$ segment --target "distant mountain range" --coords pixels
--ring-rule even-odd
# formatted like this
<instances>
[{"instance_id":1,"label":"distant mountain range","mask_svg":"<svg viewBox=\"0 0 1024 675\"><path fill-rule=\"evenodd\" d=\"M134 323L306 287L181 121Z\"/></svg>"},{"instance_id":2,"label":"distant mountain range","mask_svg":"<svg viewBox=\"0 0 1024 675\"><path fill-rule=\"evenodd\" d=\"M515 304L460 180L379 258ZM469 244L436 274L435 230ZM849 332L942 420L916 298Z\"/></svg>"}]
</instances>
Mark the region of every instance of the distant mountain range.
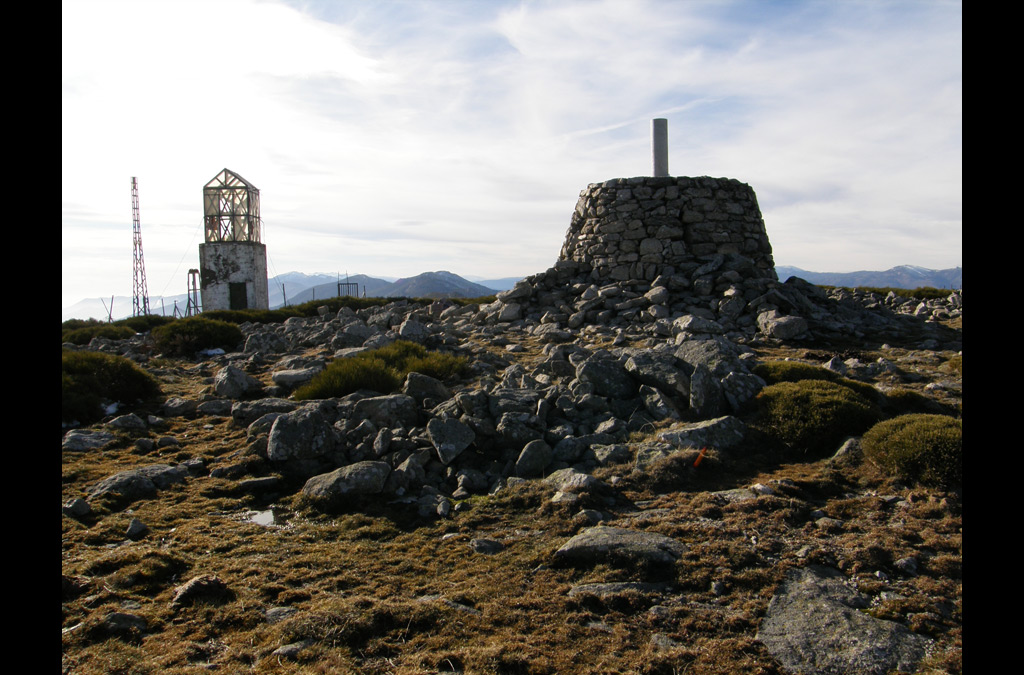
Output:
<instances>
[{"instance_id":1,"label":"distant mountain range","mask_svg":"<svg viewBox=\"0 0 1024 675\"><path fill-rule=\"evenodd\" d=\"M891 287L911 289L923 287L962 289L962 267L937 270L914 266L897 266L885 271L860 271L844 273L826 273L806 271L796 267L776 266L778 277L782 282L793 276L799 277L813 284L850 287Z\"/></svg>"},{"instance_id":2,"label":"distant mountain range","mask_svg":"<svg viewBox=\"0 0 1024 675\"><path fill-rule=\"evenodd\" d=\"M299 304L313 300L334 297L340 294L355 294L361 297L413 297L434 298L455 297L468 298L495 295L496 289L469 281L458 275L446 271L424 272L414 277L399 279L393 282L364 275L351 275L339 280L335 277L326 283L317 283L301 290L294 294L291 289L297 285L294 279L290 282L284 282L289 304ZM276 285L280 278L276 278L271 283ZM345 287L346 283L355 287Z\"/></svg>"},{"instance_id":3,"label":"distant mountain range","mask_svg":"<svg viewBox=\"0 0 1024 675\"><path fill-rule=\"evenodd\" d=\"M359 274L345 277L340 281L357 284L359 296L376 297L481 297L512 288L521 277L471 281L448 271L434 271L403 279L390 280ZM776 270L780 281L795 275L815 284L854 287L862 286L912 288L927 286L942 288L962 288L962 267L936 270L913 266L900 266L884 271L864 271L844 273L819 273L788 266L777 266ZM269 298L271 308L297 304L338 295L338 274L306 274L298 272L288 272L269 279ZM62 321L74 318L107 319L111 298L89 298L62 309ZM150 296L150 309L155 313L173 314L176 305L181 311L186 307L187 297L182 294L168 297ZM113 319L131 316L132 297L118 296L113 298Z\"/></svg>"}]
</instances>

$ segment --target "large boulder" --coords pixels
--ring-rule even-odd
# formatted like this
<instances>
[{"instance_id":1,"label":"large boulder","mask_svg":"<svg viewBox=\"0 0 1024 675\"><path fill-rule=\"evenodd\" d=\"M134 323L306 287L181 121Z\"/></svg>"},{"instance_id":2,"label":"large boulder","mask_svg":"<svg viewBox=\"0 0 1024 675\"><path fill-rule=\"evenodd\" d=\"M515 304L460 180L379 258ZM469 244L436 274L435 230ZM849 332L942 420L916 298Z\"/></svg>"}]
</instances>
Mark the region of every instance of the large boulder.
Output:
<instances>
[{"instance_id":1,"label":"large boulder","mask_svg":"<svg viewBox=\"0 0 1024 675\"><path fill-rule=\"evenodd\" d=\"M737 418L732 416L725 416L690 424L686 424L663 431L658 434L659 440L670 443L677 448L695 448L710 447L720 449L730 449L740 444L746 436L747 428L745 424Z\"/></svg>"},{"instance_id":2,"label":"large boulder","mask_svg":"<svg viewBox=\"0 0 1024 675\"><path fill-rule=\"evenodd\" d=\"M659 565L668 565L673 563L685 553L686 545L664 535L636 530L599 526L586 529L574 536L555 552L556 560L572 564L591 564L602 562L625 565L639 561Z\"/></svg>"},{"instance_id":3,"label":"large boulder","mask_svg":"<svg viewBox=\"0 0 1024 675\"><path fill-rule=\"evenodd\" d=\"M219 396L232 399L239 399L251 393L259 391L262 387L260 382L244 371L232 365L229 365L219 371L214 378L214 390Z\"/></svg>"},{"instance_id":4,"label":"large boulder","mask_svg":"<svg viewBox=\"0 0 1024 675\"><path fill-rule=\"evenodd\" d=\"M236 402L231 409L231 415L235 424L241 427L247 427L258 419L270 413L284 413L294 411L299 406L297 402L279 398L266 398L257 400Z\"/></svg>"},{"instance_id":5,"label":"large boulder","mask_svg":"<svg viewBox=\"0 0 1024 675\"><path fill-rule=\"evenodd\" d=\"M595 356L580 363L576 370L576 377L582 382L590 383L594 389L594 393L600 396L619 400L631 398L637 393L637 385L624 366L616 359L612 358Z\"/></svg>"},{"instance_id":6,"label":"large boulder","mask_svg":"<svg viewBox=\"0 0 1024 675\"><path fill-rule=\"evenodd\" d=\"M308 479L302 490L303 495L311 499L335 502L349 497L381 493L391 470L387 463L378 461L362 461L340 468L331 472L314 476Z\"/></svg>"},{"instance_id":7,"label":"large boulder","mask_svg":"<svg viewBox=\"0 0 1024 675\"><path fill-rule=\"evenodd\" d=\"M413 427L417 425L418 415L416 403L412 397L404 394L395 394L383 396L366 398L357 401L353 409L354 419L364 419L368 420L378 427L394 427L398 426Z\"/></svg>"},{"instance_id":8,"label":"large boulder","mask_svg":"<svg viewBox=\"0 0 1024 675\"><path fill-rule=\"evenodd\" d=\"M267 448L268 459L275 461L284 461L292 459L314 459L333 452L335 444L335 437L333 429L324 416L315 407L305 407L293 412L282 414L275 419L269 433Z\"/></svg>"},{"instance_id":9,"label":"large boulder","mask_svg":"<svg viewBox=\"0 0 1024 675\"><path fill-rule=\"evenodd\" d=\"M804 335L808 332L808 323L804 318L797 316L789 316L781 315L777 310L773 309L758 315L757 322L759 329L764 335L781 340L788 340L797 338Z\"/></svg>"},{"instance_id":10,"label":"large boulder","mask_svg":"<svg viewBox=\"0 0 1024 675\"><path fill-rule=\"evenodd\" d=\"M911 632L900 624L875 618L864 611L870 604L868 599L844 584L845 577L837 570L816 566L791 572L771 600L766 614L758 630L757 638L789 672L800 674L835 673L862 673L868 675L881 675L895 671L913 672L924 655L928 640Z\"/></svg>"},{"instance_id":11,"label":"large boulder","mask_svg":"<svg viewBox=\"0 0 1024 675\"><path fill-rule=\"evenodd\" d=\"M427 432L429 440L434 447L442 464L448 465L466 449L475 439L475 433L469 426L456 419L446 419L432 418L427 425Z\"/></svg>"}]
</instances>

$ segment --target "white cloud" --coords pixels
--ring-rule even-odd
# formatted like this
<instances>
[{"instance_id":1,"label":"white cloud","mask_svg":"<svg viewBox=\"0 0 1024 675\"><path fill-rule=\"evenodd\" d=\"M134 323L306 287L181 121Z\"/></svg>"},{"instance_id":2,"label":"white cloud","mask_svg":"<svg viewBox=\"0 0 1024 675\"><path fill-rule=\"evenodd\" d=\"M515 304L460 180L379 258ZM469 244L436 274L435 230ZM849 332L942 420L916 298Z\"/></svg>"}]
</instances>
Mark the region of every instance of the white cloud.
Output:
<instances>
[{"instance_id":1,"label":"white cloud","mask_svg":"<svg viewBox=\"0 0 1024 675\"><path fill-rule=\"evenodd\" d=\"M649 118L670 117L670 168L679 175L731 175L756 188L779 263L838 271L903 263L948 267L961 262L962 14L959 4L937 3L392 2L288 4L240 0L236 2L65 3L62 18L62 252L64 305L85 296L128 294L131 282L129 178L139 176L150 292L184 286L185 270L195 264L201 185L226 165L261 187L268 246L276 269L406 276L436 268L483 277L537 272L554 262L578 192L589 182L649 172Z\"/></svg>"}]
</instances>

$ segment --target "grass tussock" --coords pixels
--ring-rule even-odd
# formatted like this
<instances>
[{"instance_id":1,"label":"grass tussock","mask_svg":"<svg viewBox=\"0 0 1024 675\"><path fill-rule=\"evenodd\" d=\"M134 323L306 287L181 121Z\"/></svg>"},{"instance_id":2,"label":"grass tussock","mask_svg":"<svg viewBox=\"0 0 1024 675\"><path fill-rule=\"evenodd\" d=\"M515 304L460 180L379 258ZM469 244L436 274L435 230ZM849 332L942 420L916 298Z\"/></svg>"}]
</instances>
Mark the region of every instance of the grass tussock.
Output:
<instances>
[{"instance_id":1,"label":"grass tussock","mask_svg":"<svg viewBox=\"0 0 1024 675\"><path fill-rule=\"evenodd\" d=\"M180 575L188 568L187 564L179 557L167 552L146 547L141 549L117 549L93 562L84 570L88 575L104 577L104 582L116 588L129 589L148 594L159 592L178 580Z\"/></svg>"},{"instance_id":2,"label":"grass tussock","mask_svg":"<svg viewBox=\"0 0 1024 675\"><path fill-rule=\"evenodd\" d=\"M155 328L152 332L159 350L168 354L180 356L193 356L198 352L206 349L221 348L229 351L235 349L243 340L242 334L237 325L201 316L178 320Z\"/></svg>"},{"instance_id":3,"label":"grass tussock","mask_svg":"<svg viewBox=\"0 0 1024 675\"><path fill-rule=\"evenodd\" d=\"M878 467L898 478L928 485L945 487L959 485L962 481L962 421L942 415L911 414L898 417L878 423L863 436L862 446L866 457Z\"/></svg>"},{"instance_id":4,"label":"grass tussock","mask_svg":"<svg viewBox=\"0 0 1024 675\"><path fill-rule=\"evenodd\" d=\"M62 343L71 343L77 345L87 345L94 338L99 337L104 339L117 340L130 338L137 334L134 330L126 326L111 324L98 324L69 330L62 330Z\"/></svg>"},{"instance_id":5,"label":"grass tussock","mask_svg":"<svg viewBox=\"0 0 1024 675\"><path fill-rule=\"evenodd\" d=\"M466 359L452 355L429 351L421 345L406 341L395 342L348 358L336 360L310 382L295 392L295 397L300 400L320 399L343 396L362 389L385 393L398 391L409 372L417 372L441 380L449 380L463 375L467 369Z\"/></svg>"},{"instance_id":6,"label":"grass tussock","mask_svg":"<svg viewBox=\"0 0 1024 675\"><path fill-rule=\"evenodd\" d=\"M962 377L962 355L958 355L948 358L942 366L946 369L961 377Z\"/></svg>"},{"instance_id":7,"label":"grass tussock","mask_svg":"<svg viewBox=\"0 0 1024 675\"><path fill-rule=\"evenodd\" d=\"M795 382L803 380L815 380L834 381L839 378L837 374L825 368L796 361L791 361L775 360L760 363L753 368L753 373L761 377L769 385L781 382Z\"/></svg>"},{"instance_id":8,"label":"grass tussock","mask_svg":"<svg viewBox=\"0 0 1024 675\"><path fill-rule=\"evenodd\" d=\"M168 317L156 315L148 315L128 318L109 323L92 319L86 320L72 319L62 323L62 343L71 343L79 345L86 345L95 337L115 340L129 338L138 333L147 332L156 327L173 321L173 317Z\"/></svg>"},{"instance_id":9,"label":"grass tussock","mask_svg":"<svg viewBox=\"0 0 1024 675\"><path fill-rule=\"evenodd\" d=\"M104 416L103 405L118 402L130 407L159 395L160 387L155 379L124 357L97 352L75 352L62 350L62 421L68 423L74 421L85 424L99 420Z\"/></svg>"},{"instance_id":10,"label":"grass tussock","mask_svg":"<svg viewBox=\"0 0 1024 675\"><path fill-rule=\"evenodd\" d=\"M815 456L834 451L846 436L861 434L880 419L880 412L874 404L848 387L836 383L817 380L806 380L798 382L781 382L765 388L757 397L759 423L767 434L777 441L799 452Z\"/></svg>"},{"instance_id":11,"label":"grass tussock","mask_svg":"<svg viewBox=\"0 0 1024 675\"><path fill-rule=\"evenodd\" d=\"M248 309L244 310L210 310L203 313L205 317L237 324L246 322L259 323L277 323L293 317L309 317L318 316L320 307L326 306L330 311L335 313L344 307L356 311L367 308L382 306L401 299L397 298L360 298L348 296L343 296L310 301L305 303L269 310Z\"/></svg>"}]
</instances>

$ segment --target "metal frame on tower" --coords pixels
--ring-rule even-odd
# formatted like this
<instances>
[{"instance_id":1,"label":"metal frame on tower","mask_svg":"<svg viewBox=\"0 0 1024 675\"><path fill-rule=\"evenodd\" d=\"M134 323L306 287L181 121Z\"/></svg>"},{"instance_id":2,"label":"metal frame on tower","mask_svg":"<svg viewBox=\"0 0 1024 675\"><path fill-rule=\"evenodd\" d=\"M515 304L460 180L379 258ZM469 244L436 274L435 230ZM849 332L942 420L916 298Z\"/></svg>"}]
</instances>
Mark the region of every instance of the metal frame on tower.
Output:
<instances>
[{"instance_id":1,"label":"metal frame on tower","mask_svg":"<svg viewBox=\"0 0 1024 675\"><path fill-rule=\"evenodd\" d=\"M138 192L136 176L131 178L132 191L133 229L133 316L148 315L150 312L142 243Z\"/></svg>"}]
</instances>

